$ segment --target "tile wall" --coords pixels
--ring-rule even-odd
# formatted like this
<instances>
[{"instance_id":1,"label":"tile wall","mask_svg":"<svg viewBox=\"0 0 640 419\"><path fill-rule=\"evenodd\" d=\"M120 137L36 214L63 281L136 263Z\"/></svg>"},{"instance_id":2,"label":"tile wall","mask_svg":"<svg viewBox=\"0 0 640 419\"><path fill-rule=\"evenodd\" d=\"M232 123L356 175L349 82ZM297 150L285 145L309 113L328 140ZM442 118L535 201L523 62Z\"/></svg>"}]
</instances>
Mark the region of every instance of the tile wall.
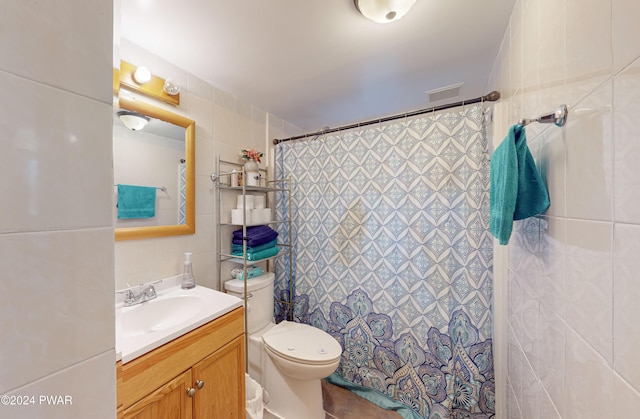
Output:
<instances>
[{"instance_id":1,"label":"tile wall","mask_svg":"<svg viewBox=\"0 0 640 419\"><path fill-rule=\"evenodd\" d=\"M0 417L102 418L115 416L113 237L111 202L112 163L111 154L111 75L112 1L29 2L10 0L3 3L0 15L0 85L3 91L0 97L0 166L2 207L0 211L0 390Z\"/></svg>"},{"instance_id":2,"label":"tile wall","mask_svg":"<svg viewBox=\"0 0 640 419\"><path fill-rule=\"evenodd\" d=\"M551 207L544 215L515 223L509 247L496 247L496 320L496 340L497 368L505 374L505 407L498 417L511 419L562 418L586 419L591 418L637 418L640 411L640 303L640 167L640 118L640 25L640 3L634 0L517 0L488 87L502 92L502 100L495 106L495 146L501 141L509 126L522 117L532 117L555 109L562 102L570 107L569 121L564 128L534 124L527 127L527 141L550 191Z\"/></svg>"},{"instance_id":3,"label":"tile wall","mask_svg":"<svg viewBox=\"0 0 640 419\"><path fill-rule=\"evenodd\" d=\"M225 160L242 162L240 156L242 148L255 148L266 153L262 168L269 167L271 139L301 134L300 130L288 123L217 88L158 56L151 53L125 39L120 39L113 56L136 65L146 65L159 77L175 79L182 87L180 106L175 107L157 102L152 103L196 121L196 234L176 237L115 242L115 263L116 289L126 288L128 284L134 285L181 274L185 252L192 252L194 274L197 283L214 289L218 289L218 280L216 225L217 216L216 212L215 189L210 177L215 170L217 155ZM150 100L138 95L139 100Z\"/></svg>"}]
</instances>

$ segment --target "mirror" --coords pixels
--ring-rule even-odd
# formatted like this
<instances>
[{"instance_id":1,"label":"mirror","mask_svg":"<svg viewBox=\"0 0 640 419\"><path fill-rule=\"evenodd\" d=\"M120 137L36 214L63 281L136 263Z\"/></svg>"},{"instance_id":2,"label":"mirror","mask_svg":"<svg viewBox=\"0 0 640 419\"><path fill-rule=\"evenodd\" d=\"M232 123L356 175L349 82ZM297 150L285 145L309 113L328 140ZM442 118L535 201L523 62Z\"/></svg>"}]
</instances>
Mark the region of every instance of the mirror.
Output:
<instances>
[{"instance_id":1,"label":"mirror","mask_svg":"<svg viewBox=\"0 0 640 419\"><path fill-rule=\"evenodd\" d=\"M114 196L117 195L117 183L141 186L152 186L158 188L156 195L156 216L148 219L117 220L115 224L115 241L195 234L195 121L149 104L120 96L119 110L131 111L147 116L150 120L146 127L139 131L131 131L114 118ZM183 136L183 142L174 136ZM181 179L180 170L184 171ZM184 193L180 199L181 189Z\"/></svg>"}]
</instances>

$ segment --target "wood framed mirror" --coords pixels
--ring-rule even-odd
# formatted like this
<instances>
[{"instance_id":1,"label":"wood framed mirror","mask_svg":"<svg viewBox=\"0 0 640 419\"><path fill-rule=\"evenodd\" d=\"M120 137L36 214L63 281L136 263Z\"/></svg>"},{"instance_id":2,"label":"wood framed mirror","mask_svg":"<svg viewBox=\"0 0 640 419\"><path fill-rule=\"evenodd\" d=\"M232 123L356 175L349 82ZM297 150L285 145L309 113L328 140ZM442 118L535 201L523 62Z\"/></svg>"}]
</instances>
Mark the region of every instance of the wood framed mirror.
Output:
<instances>
[{"instance_id":1,"label":"wood framed mirror","mask_svg":"<svg viewBox=\"0 0 640 419\"><path fill-rule=\"evenodd\" d=\"M180 200L183 212L177 220L175 216L169 219L175 220L175 224L149 225L138 225L130 227L123 227L116 221L115 236L115 241L131 240L195 234L195 121L150 104L120 96L119 101L119 110L132 111L156 120L162 121L184 129L184 158L179 160L183 167L179 170L184 170L183 179L184 184L180 188L167 188L163 185L152 185L166 189L158 193L160 197L168 194L175 195L180 193L179 189L183 192L184 199ZM119 183L129 183L124 181L120 181L117 172L119 163L114 148L114 176ZM137 153L128 153L132 159L149 157L145 151ZM178 162L176 161L175 172L178 180ZM114 136L116 131L115 122L114 123ZM137 164L134 159L132 165ZM177 151L182 155L182 150ZM177 209L177 214L181 211Z\"/></svg>"}]
</instances>

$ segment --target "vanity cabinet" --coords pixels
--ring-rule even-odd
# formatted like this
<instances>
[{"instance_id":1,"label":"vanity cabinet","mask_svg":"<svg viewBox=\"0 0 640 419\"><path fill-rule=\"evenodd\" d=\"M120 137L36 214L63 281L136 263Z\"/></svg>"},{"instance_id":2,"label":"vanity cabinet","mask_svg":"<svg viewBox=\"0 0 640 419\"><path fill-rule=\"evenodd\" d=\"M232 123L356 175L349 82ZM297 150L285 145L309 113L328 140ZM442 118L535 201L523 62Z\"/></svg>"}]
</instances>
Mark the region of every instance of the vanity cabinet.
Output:
<instances>
[{"instance_id":1,"label":"vanity cabinet","mask_svg":"<svg viewBox=\"0 0 640 419\"><path fill-rule=\"evenodd\" d=\"M244 417L245 408L244 351L244 340L241 336L194 366L193 371L194 379L197 387L199 381L205 383L202 388L198 389L195 396L194 411L194 418L231 418ZM229 390L238 388L242 387L242 393ZM238 371L242 371L242 377L238 377Z\"/></svg>"},{"instance_id":2,"label":"vanity cabinet","mask_svg":"<svg viewBox=\"0 0 640 419\"><path fill-rule=\"evenodd\" d=\"M187 393L192 385L192 371L188 370L159 388L124 411L122 417L129 419L153 419L162 418L191 419L193 416L193 404Z\"/></svg>"},{"instance_id":3,"label":"vanity cabinet","mask_svg":"<svg viewBox=\"0 0 640 419\"><path fill-rule=\"evenodd\" d=\"M131 419L245 418L245 396L244 309L240 307L227 314L204 325L142 356L123 365L118 361L117 374L118 419Z\"/></svg>"}]
</instances>

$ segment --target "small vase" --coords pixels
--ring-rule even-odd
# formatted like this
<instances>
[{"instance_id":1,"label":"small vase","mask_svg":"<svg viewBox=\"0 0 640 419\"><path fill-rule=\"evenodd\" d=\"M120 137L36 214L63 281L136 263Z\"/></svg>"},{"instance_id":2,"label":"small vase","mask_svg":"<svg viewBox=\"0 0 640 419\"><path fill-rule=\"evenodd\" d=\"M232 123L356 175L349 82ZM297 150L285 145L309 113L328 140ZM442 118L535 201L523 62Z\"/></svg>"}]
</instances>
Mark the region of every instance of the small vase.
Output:
<instances>
[{"instance_id":1,"label":"small vase","mask_svg":"<svg viewBox=\"0 0 640 419\"><path fill-rule=\"evenodd\" d=\"M244 169L246 176L246 186L260 186L260 179L259 166L257 162L253 160L248 160L244 165Z\"/></svg>"}]
</instances>

